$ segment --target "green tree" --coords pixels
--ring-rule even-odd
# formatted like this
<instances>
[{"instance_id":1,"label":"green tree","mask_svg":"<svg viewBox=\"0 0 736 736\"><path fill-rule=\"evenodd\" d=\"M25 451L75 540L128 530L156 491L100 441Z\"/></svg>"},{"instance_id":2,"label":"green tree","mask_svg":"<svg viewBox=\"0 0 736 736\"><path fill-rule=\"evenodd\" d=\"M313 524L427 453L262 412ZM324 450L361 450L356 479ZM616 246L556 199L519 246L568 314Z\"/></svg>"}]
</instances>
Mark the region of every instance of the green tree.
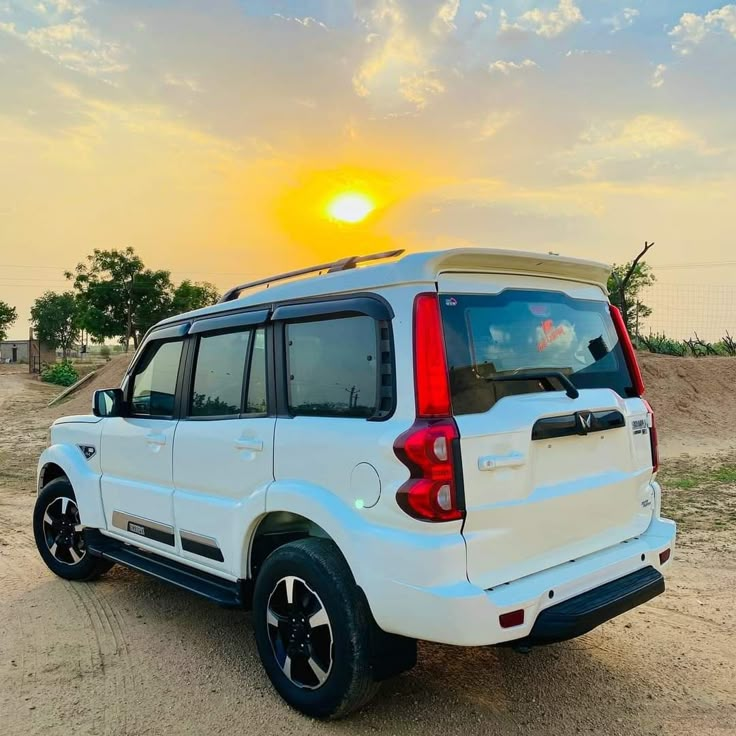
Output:
<instances>
[{"instance_id":1,"label":"green tree","mask_svg":"<svg viewBox=\"0 0 736 736\"><path fill-rule=\"evenodd\" d=\"M31 309L31 320L37 339L53 348L62 348L64 359L72 345L79 339L80 327L80 318L74 292L56 293L48 291L42 296L36 299Z\"/></svg>"},{"instance_id":2,"label":"green tree","mask_svg":"<svg viewBox=\"0 0 736 736\"><path fill-rule=\"evenodd\" d=\"M66 277L73 281L79 308L81 326L99 343L107 338L122 337L127 352L131 338L136 348L147 328L170 311L172 287L169 272L148 270L131 246L123 250L105 250L95 249L87 258L87 262L78 264L74 272L67 272Z\"/></svg>"},{"instance_id":3,"label":"green tree","mask_svg":"<svg viewBox=\"0 0 736 736\"><path fill-rule=\"evenodd\" d=\"M0 300L0 341L6 340L8 328L14 323L17 318L17 312L15 308Z\"/></svg>"},{"instance_id":4,"label":"green tree","mask_svg":"<svg viewBox=\"0 0 736 736\"><path fill-rule=\"evenodd\" d=\"M172 314L179 314L208 306L214 304L218 301L220 295L216 287L212 284L208 282L193 282L189 280L184 280L174 289L171 307L172 309Z\"/></svg>"},{"instance_id":5,"label":"green tree","mask_svg":"<svg viewBox=\"0 0 736 736\"><path fill-rule=\"evenodd\" d=\"M641 301L640 296L643 290L652 285L656 279L651 266L642 260L648 251L654 246L654 242L645 242L644 247L633 261L620 265L614 264L612 272L608 280L608 291L611 302L620 309L625 323L629 333L634 333L638 320L652 315L652 309Z\"/></svg>"}]
</instances>

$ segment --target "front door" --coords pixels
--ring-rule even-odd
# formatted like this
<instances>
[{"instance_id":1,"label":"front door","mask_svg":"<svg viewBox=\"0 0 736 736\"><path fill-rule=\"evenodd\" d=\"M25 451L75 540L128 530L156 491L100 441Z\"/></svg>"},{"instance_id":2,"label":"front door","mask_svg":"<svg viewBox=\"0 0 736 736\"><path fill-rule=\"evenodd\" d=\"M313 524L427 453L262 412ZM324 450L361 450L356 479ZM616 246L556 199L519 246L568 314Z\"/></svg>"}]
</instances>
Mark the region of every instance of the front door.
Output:
<instances>
[{"instance_id":1,"label":"front door","mask_svg":"<svg viewBox=\"0 0 736 736\"><path fill-rule=\"evenodd\" d=\"M196 337L190 387L185 390L185 403L174 441L174 511L182 556L195 563L240 577L245 556L243 532L250 520L262 513L265 507L265 491L273 479L273 440L275 419L267 414L265 330L261 327L242 327L225 332L204 332Z\"/></svg>"},{"instance_id":2,"label":"front door","mask_svg":"<svg viewBox=\"0 0 736 736\"><path fill-rule=\"evenodd\" d=\"M127 416L104 418L101 443L101 490L108 531L137 543L164 551L175 552L177 546L174 531L172 462L174 433L177 425L175 399L182 354L183 340L150 340L137 363L128 386L129 411Z\"/></svg>"}]
</instances>

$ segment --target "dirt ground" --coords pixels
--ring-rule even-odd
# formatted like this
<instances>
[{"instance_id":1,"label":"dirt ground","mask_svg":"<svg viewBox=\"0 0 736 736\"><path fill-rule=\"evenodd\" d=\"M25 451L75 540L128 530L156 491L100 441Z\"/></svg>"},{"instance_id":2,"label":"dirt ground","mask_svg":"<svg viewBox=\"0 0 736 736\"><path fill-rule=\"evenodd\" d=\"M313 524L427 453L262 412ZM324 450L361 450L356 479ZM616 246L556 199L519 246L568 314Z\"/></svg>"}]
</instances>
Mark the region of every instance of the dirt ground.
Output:
<instances>
[{"instance_id":1,"label":"dirt ground","mask_svg":"<svg viewBox=\"0 0 736 736\"><path fill-rule=\"evenodd\" d=\"M653 405L658 406L667 456L662 472L666 511L681 523L682 531L666 594L577 640L520 654L507 649L464 649L422 643L416 669L386 684L370 707L344 721L328 725L304 718L286 707L271 689L257 658L249 614L227 610L120 567L93 584L73 584L56 578L45 568L35 549L30 529L36 459L46 440L48 426L56 416L87 411L91 389L117 383L124 367L119 359L106 366L78 396L49 410L45 406L58 389L38 383L12 366L0 366L0 660L0 734L72 733L76 735L211 734L441 734L540 734L693 734L698 736L736 734L736 534L736 455L733 422L717 425L709 418L680 416L703 405L677 407L676 382L686 391L693 376L691 366L647 360L644 367ZM731 416L736 415L731 382L727 393L706 400ZM719 364L717 387L727 383L733 365ZM707 384L686 399L708 395Z\"/></svg>"}]
</instances>

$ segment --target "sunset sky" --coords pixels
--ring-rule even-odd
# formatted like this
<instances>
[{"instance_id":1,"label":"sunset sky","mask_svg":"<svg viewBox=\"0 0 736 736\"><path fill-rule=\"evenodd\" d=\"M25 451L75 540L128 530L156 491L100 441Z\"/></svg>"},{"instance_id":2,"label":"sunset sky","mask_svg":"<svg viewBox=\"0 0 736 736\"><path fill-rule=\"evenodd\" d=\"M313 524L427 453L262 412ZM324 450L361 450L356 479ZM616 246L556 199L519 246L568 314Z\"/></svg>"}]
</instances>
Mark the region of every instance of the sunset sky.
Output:
<instances>
[{"instance_id":1,"label":"sunset sky","mask_svg":"<svg viewBox=\"0 0 736 736\"><path fill-rule=\"evenodd\" d=\"M94 248L134 246L149 267L170 269L174 279L210 280L223 289L235 282L346 255L391 247L434 248L471 244L558 252L610 261L629 259L645 239L658 241L651 258L662 282L728 285L736 281L736 4L690 0L274 0L144 2L140 0L0 0L0 298L19 308L11 337L25 336L30 303L46 289L64 290L63 274ZM376 208L359 224L336 221L329 204L345 192L365 195Z\"/></svg>"}]
</instances>

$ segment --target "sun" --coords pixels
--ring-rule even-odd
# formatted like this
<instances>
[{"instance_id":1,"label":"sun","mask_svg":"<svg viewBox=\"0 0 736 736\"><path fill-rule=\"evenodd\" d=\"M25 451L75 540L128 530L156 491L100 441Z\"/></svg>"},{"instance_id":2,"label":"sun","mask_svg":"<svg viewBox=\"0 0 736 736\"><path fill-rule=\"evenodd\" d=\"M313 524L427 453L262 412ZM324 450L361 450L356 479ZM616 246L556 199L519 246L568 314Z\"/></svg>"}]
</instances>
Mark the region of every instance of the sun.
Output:
<instances>
[{"instance_id":1,"label":"sun","mask_svg":"<svg viewBox=\"0 0 736 736\"><path fill-rule=\"evenodd\" d=\"M339 195L330 201L327 207L327 213L331 219L343 222L354 224L362 221L375 209L375 205L369 197L363 194L355 192L347 192Z\"/></svg>"}]
</instances>

